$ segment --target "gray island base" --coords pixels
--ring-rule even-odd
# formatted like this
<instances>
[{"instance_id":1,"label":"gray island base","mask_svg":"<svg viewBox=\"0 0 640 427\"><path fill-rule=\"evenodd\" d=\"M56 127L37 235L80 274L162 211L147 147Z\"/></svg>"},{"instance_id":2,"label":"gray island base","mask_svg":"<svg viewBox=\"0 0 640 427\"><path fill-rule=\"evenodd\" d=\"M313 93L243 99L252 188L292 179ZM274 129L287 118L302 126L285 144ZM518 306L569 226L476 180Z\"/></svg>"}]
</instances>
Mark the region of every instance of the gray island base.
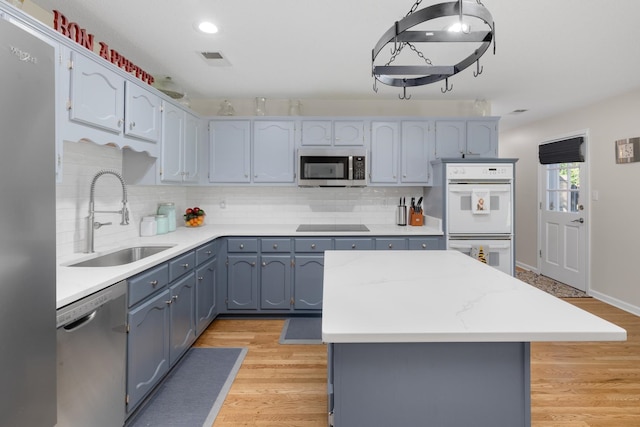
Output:
<instances>
[{"instance_id":1,"label":"gray island base","mask_svg":"<svg viewBox=\"0 0 640 427\"><path fill-rule=\"evenodd\" d=\"M456 251L364 251L344 252L326 251L325 256L322 336L328 347L329 424L338 427L531 427L530 377L530 341L614 341L627 339L625 330Z\"/></svg>"}]
</instances>

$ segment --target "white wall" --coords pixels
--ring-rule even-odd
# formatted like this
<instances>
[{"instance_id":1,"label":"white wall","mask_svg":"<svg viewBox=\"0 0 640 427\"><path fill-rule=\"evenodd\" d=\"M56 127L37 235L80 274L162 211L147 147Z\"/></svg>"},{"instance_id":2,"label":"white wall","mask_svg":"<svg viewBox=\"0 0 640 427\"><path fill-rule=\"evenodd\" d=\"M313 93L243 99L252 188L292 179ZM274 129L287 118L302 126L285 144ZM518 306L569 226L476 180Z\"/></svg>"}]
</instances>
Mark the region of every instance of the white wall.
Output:
<instances>
[{"instance_id":1,"label":"white wall","mask_svg":"<svg viewBox=\"0 0 640 427\"><path fill-rule=\"evenodd\" d=\"M120 216L116 214L96 214L96 222L114 222L95 231L95 251L101 251L139 235L139 224L142 216L155 213L159 202L171 201L176 203L178 220L186 207L199 206L207 212L207 223L218 224L274 224L331 223L394 224L396 206L400 197L420 197L423 191L422 187L311 188L260 186L232 186L228 187L212 186L195 187L177 186L146 186L128 185L128 198L131 217L130 226L119 226ZM85 250L86 240L86 225L91 179L101 168L122 171L122 152L116 148L81 142L64 142L63 182L57 185L57 256L62 257ZM113 175L102 175L96 183L95 196L95 209L100 210L119 210L121 205L121 184Z\"/></svg>"},{"instance_id":2,"label":"white wall","mask_svg":"<svg viewBox=\"0 0 640 427\"><path fill-rule=\"evenodd\" d=\"M591 244L590 291L594 296L640 315L640 282L638 275L640 236L640 192L635 188L640 182L640 163L620 165L615 163L614 142L619 139L640 136L640 89L554 118L500 133L500 152L502 157L515 157L520 159L517 164L516 213L517 261L533 267L538 267L537 248L537 227L538 168L537 151L539 143L573 132L588 130L588 155L590 159L590 189L599 193L599 201L584 200L591 205L588 223Z\"/></svg>"}]
</instances>

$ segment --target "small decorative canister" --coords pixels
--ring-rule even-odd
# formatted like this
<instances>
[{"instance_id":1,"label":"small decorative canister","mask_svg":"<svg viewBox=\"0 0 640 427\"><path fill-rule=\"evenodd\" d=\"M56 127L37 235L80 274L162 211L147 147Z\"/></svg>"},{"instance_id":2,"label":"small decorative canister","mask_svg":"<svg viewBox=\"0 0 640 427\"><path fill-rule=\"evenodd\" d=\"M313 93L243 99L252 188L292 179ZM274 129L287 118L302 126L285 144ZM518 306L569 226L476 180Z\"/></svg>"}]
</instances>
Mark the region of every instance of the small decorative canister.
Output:
<instances>
[{"instance_id":1,"label":"small decorative canister","mask_svg":"<svg viewBox=\"0 0 640 427\"><path fill-rule=\"evenodd\" d=\"M142 218L140 226L140 236L151 236L156 235L156 220L155 216L146 216Z\"/></svg>"},{"instance_id":2,"label":"small decorative canister","mask_svg":"<svg viewBox=\"0 0 640 427\"><path fill-rule=\"evenodd\" d=\"M169 224L168 217L169 216L160 214L155 216L156 220L156 223L157 227L156 232L158 235L163 234L165 234L169 232Z\"/></svg>"},{"instance_id":3,"label":"small decorative canister","mask_svg":"<svg viewBox=\"0 0 640 427\"><path fill-rule=\"evenodd\" d=\"M165 202L163 203L159 203L158 206L157 214L166 215L168 219L168 231L171 232L176 230L176 217L175 204L172 202Z\"/></svg>"}]
</instances>

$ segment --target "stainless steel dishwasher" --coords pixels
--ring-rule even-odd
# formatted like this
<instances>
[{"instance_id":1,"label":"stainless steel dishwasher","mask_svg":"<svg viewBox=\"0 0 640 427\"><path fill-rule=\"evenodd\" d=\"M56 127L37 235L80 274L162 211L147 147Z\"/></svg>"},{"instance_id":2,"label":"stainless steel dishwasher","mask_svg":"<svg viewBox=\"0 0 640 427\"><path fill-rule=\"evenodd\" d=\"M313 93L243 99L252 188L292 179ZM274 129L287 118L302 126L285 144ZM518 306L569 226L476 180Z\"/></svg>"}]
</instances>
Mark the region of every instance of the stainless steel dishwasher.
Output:
<instances>
[{"instance_id":1,"label":"stainless steel dishwasher","mask_svg":"<svg viewBox=\"0 0 640 427\"><path fill-rule=\"evenodd\" d=\"M113 427L122 426L125 420L126 336L126 281L123 281L57 310L57 373L58 427L77 427L81 426L104 427Z\"/></svg>"}]
</instances>

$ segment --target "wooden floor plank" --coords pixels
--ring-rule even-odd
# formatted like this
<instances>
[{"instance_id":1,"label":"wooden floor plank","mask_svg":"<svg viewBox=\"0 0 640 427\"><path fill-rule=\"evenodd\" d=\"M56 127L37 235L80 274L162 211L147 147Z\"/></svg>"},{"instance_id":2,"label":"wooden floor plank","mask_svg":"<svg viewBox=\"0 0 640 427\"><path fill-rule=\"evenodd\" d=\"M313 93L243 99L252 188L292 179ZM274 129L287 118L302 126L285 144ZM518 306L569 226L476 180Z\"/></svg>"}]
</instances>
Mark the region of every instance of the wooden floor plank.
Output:
<instances>
[{"instance_id":1,"label":"wooden floor plank","mask_svg":"<svg viewBox=\"0 0 640 427\"><path fill-rule=\"evenodd\" d=\"M628 331L627 342L549 343L531 343L531 360L532 427L640 427L640 318L592 298L566 299L573 304L619 325ZM327 427L326 366L326 345L281 345L277 343L285 320L273 319L221 319L215 321L196 342L197 347L248 347L247 355L215 422L212 427L262 426L267 427Z\"/></svg>"}]
</instances>

